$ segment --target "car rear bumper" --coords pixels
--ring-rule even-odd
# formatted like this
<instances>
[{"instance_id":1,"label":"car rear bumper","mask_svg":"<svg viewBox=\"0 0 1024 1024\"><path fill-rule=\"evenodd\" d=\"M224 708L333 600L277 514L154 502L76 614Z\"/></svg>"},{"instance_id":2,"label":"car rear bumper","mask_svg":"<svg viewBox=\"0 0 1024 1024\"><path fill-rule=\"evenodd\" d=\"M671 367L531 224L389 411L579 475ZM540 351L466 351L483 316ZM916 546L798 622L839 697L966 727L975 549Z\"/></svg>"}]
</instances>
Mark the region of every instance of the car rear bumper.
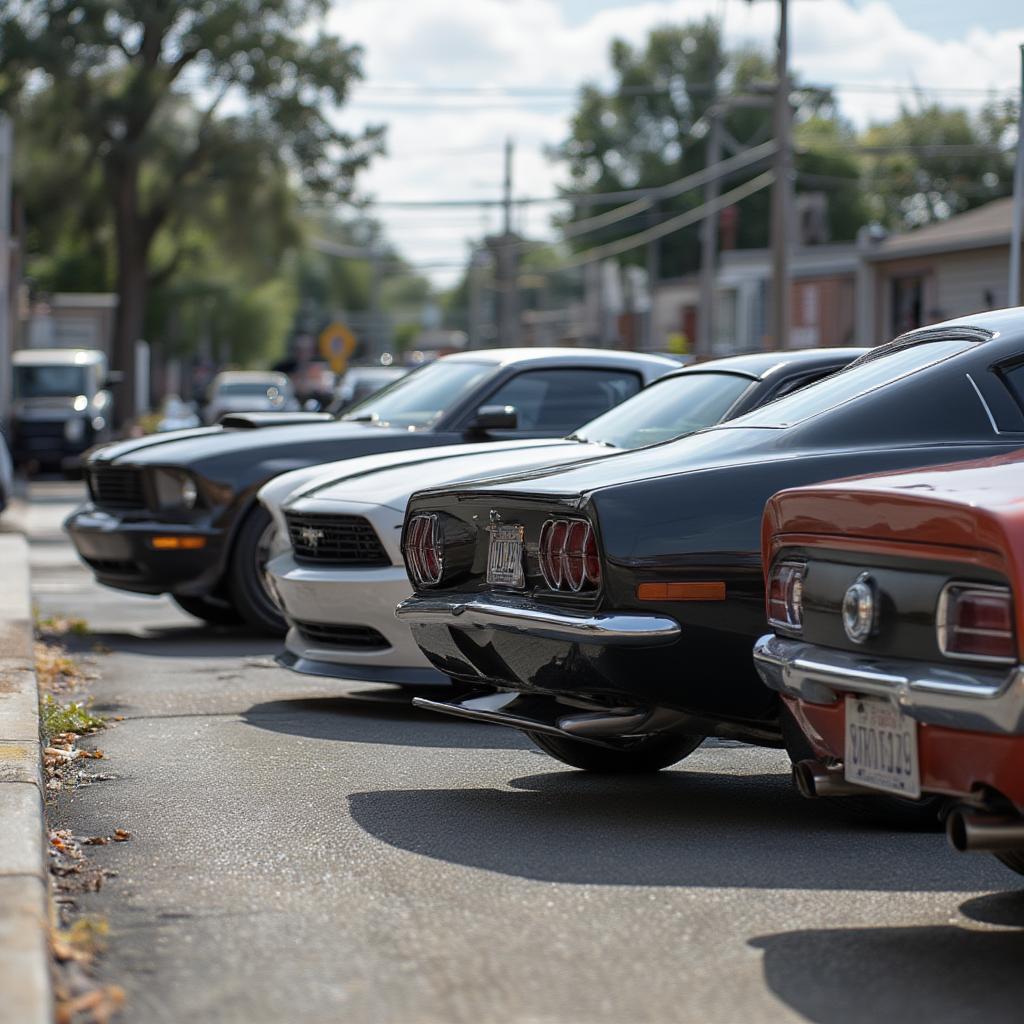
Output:
<instances>
[{"instance_id":1,"label":"car rear bumper","mask_svg":"<svg viewBox=\"0 0 1024 1024\"><path fill-rule=\"evenodd\" d=\"M274 558L266 568L290 626L281 663L299 672L342 679L434 685L448 682L449 678L432 667L414 641L408 627L395 619L395 605L409 597L411 587L403 566L353 569L299 563L290 550ZM332 633L340 638L336 641L330 638Z\"/></svg>"},{"instance_id":2,"label":"car rear bumper","mask_svg":"<svg viewBox=\"0 0 1024 1024\"><path fill-rule=\"evenodd\" d=\"M396 617L412 626L429 626L450 623L462 629L473 628L506 632L577 643L595 643L619 646L646 646L674 642L681 633L679 624L668 616L619 613L586 613L564 612L521 600L505 600L495 597L468 596L443 598L410 598L397 607Z\"/></svg>"},{"instance_id":3,"label":"car rear bumper","mask_svg":"<svg viewBox=\"0 0 1024 1024\"><path fill-rule=\"evenodd\" d=\"M164 523L148 519L130 519L86 505L70 515L64 525L80 557L91 569L100 583L118 589L147 594L172 593L188 596L200 596L210 593L218 584L221 573L222 532L211 528L179 523ZM153 543L155 537L173 537L202 538L203 546L197 549L157 549Z\"/></svg>"},{"instance_id":4,"label":"car rear bumper","mask_svg":"<svg viewBox=\"0 0 1024 1024\"><path fill-rule=\"evenodd\" d=\"M892 659L884 660L767 634L757 641L754 651L755 665L768 688L810 704L832 705L846 692L887 697L899 706L902 712L923 723L956 729L1007 734L1024 734L1024 666L993 670L966 668L952 669L929 663Z\"/></svg>"},{"instance_id":5,"label":"car rear bumper","mask_svg":"<svg viewBox=\"0 0 1024 1024\"><path fill-rule=\"evenodd\" d=\"M748 652L752 641L734 634L681 626L669 615L638 612L592 613L564 610L523 598L493 594L449 594L443 597L416 596L398 606L397 617L410 625L416 642L438 670L468 685L624 706L674 709L700 719L707 732L723 733L721 723L735 723L754 741L778 739L778 699L763 687L752 667Z\"/></svg>"},{"instance_id":6,"label":"car rear bumper","mask_svg":"<svg viewBox=\"0 0 1024 1024\"><path fill-rule=\"evenodd\" d=\"M1002 673L951 671L929 664L894 660L885 662L774 636L765 636L755 646L755 662L766 685L779 692L819 757L841 762L845 753L845 699L848 695L885 697L893 701L903 713L918 721L918 751L922 791L971 800L987 788L996 790L1024 812L1024 670L1017 666Z\"/></svg>"}]
</instances>

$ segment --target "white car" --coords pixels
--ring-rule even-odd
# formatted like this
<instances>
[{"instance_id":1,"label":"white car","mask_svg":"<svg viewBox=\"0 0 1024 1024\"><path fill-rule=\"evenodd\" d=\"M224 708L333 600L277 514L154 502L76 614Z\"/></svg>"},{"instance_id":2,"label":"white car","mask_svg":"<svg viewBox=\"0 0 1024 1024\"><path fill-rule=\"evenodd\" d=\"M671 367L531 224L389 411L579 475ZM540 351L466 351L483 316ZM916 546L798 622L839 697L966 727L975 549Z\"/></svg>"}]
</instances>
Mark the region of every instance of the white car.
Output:
<instances>
[{"instance_id":1,"label":"white car","mask_svg":"<svg viewBox=\"0 0 1024 1024\"><path fill-rule=\"evenodd\" d=\"M394 617L395 606L412 594L399 546L407 502L415 490L611 455L622 450L668 440L738 415L842 368L863 350L824 350L759 353L714 361L671 373L564 439L497 442L388 453L302 469L273 479L258 495L277 523L274 555L265 566L269 584L290 626L279 662L300 672L346 679L413 685L447 683L414 644L409 628Z\"/></svg>"},{"instance_id":2,"label":"white car","mask_svg":"<svg viewBox=\"0 0 1024 1024\"><path fill-rule=\"evenodd\" d=\"M291 383L286 374L275 372L253 371L226 371L216 375L210 385L208 393L208 402L204 411L205 421L211 425L216 424L224 415L232 413L269 412L292 412L300 408Z\"/></svg>"}]
</instances>

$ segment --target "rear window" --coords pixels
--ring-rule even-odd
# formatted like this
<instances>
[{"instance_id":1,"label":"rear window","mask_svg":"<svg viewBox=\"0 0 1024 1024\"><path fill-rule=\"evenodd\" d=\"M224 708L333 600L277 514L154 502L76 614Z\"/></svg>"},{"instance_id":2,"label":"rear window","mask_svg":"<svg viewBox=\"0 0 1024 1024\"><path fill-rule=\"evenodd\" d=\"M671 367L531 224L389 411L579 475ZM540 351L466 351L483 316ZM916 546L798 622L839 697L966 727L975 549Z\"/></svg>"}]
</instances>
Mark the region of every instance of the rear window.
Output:
<instances>
[{"instance_id":1,"label":"rear window","mask_svg":"<svg viewBox=\"0 0 1024 1024\"><path fill-rule=\"evenodd\" d=\"M897 349L886 355L869 353L846 368L802 390L786 396L734 421L730 425L776 427L786 427L820 414L904 377L956 355L978 343L961 337L920 343Z\"/></svg>"}]
</instances>

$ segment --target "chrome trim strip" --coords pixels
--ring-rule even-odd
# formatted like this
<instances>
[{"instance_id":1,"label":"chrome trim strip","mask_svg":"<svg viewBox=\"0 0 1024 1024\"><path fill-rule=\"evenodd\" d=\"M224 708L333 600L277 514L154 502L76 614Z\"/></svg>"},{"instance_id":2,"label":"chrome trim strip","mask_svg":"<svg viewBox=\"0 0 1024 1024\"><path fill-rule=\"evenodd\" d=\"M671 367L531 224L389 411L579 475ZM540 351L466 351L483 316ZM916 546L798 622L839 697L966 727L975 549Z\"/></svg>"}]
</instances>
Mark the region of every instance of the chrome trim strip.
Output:
<instances>
[{"instance_id":1,"label":"chrome trim strip","mask_svg":"<svg viewBox=\"0 0 1024 1024\"><path fill-rule=\"evenodd\" d=\"M1024 734L1024 666L1014 665L1002 673L982 666L973 671L958 665L954 670L914 660L875 660L861 654L813 645L768 633L755 643L754 661L761 678L770 689L812 704L834 705L845 692L887 697L909 716L921 722L966 730L1008 734Z\"/></svg>"},{"instance_id":2,"label":"chrome trim strip","mask_svg":"<svg viewBox=\"0 0 1024 1024\"><path fill-rule=\"evenodd\" d=\"M396 618L411 625L445 625L463 628L486 628L564 640L622 645L643 645L671 643L682 633L678 622L666 616L622 613L570 614L553 611L526 600L504 601L494 597L484 598L468 595L453 595L447 598L412 597L396 608Z\"/></svg>"},{"instance_id":3,"label":"chrome trim strip","mask_svg":"<svg viewBox=\"0 0 1024 1024\"><path fill-rule=\"evenodd\" d=\"M977 384L969 373L965 375L967 380L973 388L987 416L993 431L997 435L1001 434L997 423L988 403L984 397Z\"/></svg>"}]
</instances>

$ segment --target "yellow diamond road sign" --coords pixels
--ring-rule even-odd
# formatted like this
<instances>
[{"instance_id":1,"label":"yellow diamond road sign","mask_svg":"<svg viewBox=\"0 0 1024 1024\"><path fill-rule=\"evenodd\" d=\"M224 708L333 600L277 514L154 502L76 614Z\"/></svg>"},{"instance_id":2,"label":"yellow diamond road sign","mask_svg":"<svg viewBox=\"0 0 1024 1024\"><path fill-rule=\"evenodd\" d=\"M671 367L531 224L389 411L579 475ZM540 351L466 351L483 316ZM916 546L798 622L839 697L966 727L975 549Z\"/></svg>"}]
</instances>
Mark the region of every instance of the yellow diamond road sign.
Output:
<instances>
[{"instance_id":1,"label":"yellow diamond road sign","mask_svg":"<svg viewBox=\"0 0 1024 1024\"><path fill-rule=\"evenodd\" d=\"M347 366L348 359L354 351L357 345L356 338L348 327L340 322L333 322L319 334L319 348L322 356L329 364L333 372L339 374L344 372Z\"/></svg>"}]
</instances>

